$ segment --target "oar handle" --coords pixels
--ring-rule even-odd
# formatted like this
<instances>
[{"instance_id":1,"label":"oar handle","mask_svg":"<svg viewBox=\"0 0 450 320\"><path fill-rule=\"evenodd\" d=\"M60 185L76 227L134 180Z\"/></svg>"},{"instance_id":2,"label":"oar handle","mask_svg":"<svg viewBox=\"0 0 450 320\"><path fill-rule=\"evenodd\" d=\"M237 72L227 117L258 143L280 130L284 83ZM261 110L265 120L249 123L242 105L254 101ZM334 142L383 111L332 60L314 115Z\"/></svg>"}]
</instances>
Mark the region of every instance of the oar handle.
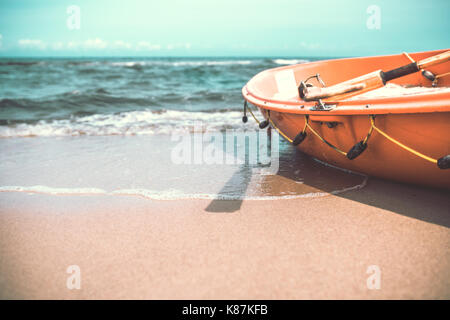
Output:
<instances>
[{"instance_id":1,"label":"oar handle","mask_svg":"<svg viewBox=\"0 0 450 320\"><path fill-rule=\"evenodd\" d=\"M420 61L416 62L385 72L383 71L381 75L384 83L391 80L405 76L409 74L417 72L425 68L430 67L434 65L446 62L450 60L450 51L447 51L440 54L424 59Z\"/></svg>"},{"instance_id":2,"label":"oar handle","mask_svg":"<svg viewBox=\"0 0 450 320\"><path fill-rule=\"evenodd\" d=\"M305 101L315 101L319 99L323 99L360 90L365 88L366 85L364 83L350 84L342 84L334 86L322 88L314 87L307 87L303 81L302 81L299 87L299 94L301 98Z\"/></svg>"},{"instance_id":3,"label":"oar handle","mask_svg":"<svg viewBox=\"0 0 450 320\"><path fill-rule=\"evenodd\" d=\"M385 72L381 72L381 77L383 80L383 84L391 80L405 76L412 73L418 72L420 69L417 64L417 62L416 62Z\"/></svg>"}]
</instances>

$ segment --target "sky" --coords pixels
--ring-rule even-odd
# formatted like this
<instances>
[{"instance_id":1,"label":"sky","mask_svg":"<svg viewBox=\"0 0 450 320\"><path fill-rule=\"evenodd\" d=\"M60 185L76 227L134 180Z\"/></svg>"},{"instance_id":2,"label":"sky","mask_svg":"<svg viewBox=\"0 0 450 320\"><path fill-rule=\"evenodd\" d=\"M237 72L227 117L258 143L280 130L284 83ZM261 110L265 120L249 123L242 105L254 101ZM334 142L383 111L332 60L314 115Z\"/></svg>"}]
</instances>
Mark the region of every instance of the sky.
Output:
<instances>
[{"instance_id":1,"label":"sky","mask_svg":"<svg viewBox=\"0 0 450 320\"><path fill-rule=\"evenodd\" d=\"M446 48L450 48L450 0L247 0L39 0L0 0L0 56L246 56L321 57L359 56L421 51Z\"/></svg>"}]
</instances>

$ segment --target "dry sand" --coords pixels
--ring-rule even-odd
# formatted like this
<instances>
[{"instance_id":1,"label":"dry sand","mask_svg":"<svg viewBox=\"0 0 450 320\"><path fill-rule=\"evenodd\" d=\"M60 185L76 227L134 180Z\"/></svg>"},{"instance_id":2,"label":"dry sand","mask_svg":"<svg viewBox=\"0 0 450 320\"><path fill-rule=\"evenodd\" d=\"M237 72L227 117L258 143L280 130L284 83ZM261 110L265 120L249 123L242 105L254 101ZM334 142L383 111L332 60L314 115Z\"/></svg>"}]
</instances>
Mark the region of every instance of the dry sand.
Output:
<instances>
[{"instance_id":1,"label":"dry sand","mask_svg":"<svg viewBox=\"0 0 450 320\"><path fill-rule=\"evenodd\" d=\"M159 201L123 196L56 196L5 192L0 194L0 299L109 299L113 298L178 299L356 299L396 299L407 298L450 299L450 230L449 193L369 178L366 188L324 197L266 201L221 201L199 200ZM81 290L68 290L66 268L71 265L79 265L81 272ZM369 276L366 272L369 265L378 265L381 271L381 289L369 290L365 282Z\"/></svg>"}]
</instances>

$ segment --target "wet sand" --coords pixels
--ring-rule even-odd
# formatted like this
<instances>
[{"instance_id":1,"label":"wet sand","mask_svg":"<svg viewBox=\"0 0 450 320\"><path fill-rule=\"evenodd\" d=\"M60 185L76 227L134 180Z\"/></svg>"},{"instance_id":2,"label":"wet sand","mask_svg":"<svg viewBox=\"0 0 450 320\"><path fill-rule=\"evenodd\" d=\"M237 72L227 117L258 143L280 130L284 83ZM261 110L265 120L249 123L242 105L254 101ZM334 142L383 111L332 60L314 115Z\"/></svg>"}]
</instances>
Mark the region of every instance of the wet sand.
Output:
<instances>
[{"instance_id":1,"label":"wet sand","mask_svg":"<svg viewBox=\"0 0 450 320\"><path fill-rule=\"evenodd\" d=\"M7 192L0 193L0 299L129 299L337 299L450 299L450 217L448 192L404 185L370 178L364 188L330 196L266 201L185 200L165 201L119 195L81 196L32 194ZM66 268L71 265L79 265L81 272L81 290L68 290ZM381 269L381 289L372 291L367 288L367 267L375 264Z\"/></svg>"}]
</instances>

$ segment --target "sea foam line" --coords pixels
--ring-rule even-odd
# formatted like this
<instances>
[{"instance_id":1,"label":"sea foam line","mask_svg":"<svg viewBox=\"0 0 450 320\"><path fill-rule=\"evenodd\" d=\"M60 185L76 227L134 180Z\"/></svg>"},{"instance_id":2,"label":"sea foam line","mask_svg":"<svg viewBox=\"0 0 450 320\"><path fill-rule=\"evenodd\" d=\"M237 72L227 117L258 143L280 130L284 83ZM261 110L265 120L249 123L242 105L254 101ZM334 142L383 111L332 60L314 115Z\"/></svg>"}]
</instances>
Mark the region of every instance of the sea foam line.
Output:
<instances>
[{"instance_id":1,"label":"sea foam line","mask_svg":"<svg viewBox=\"0 0 450 320\"><path fill-rule=\"evenodd\" d=\"M146 66L153 66L151 65L158 66L158 65L165 66L170 66L177 67L190 66L194 67L201 66L211 66L234 65L248 65L254 63L250 60L207 60L205 61L119 61L108 63L112 66L123 67Z\"/></svg>"},{"instance_id":2,"label":"sea foam line","mask_svg":"<svg viewBox=\"0 0 450 320\"><path fill-rule=\"evenodd\" d=\"M0 186L0 193L5 192L13 192L33 194L55 195L64 196L132 196L142 197L151 200L186 200L190 199L213 200L254 200L258 201L295 199L306 198L315 198L336 195L341 193L361 189L367 185L368 176L364 176L364 180L359 184L353 186L327 192L312 192L304 194L294 195L268 196L225 195L221 194L195 193L186 193L176 189L170 189L161 191L146 189L121 189L109 191L99 188L57 188L39 185L31 186Z\"/></svg>"},{"instance_id":3,"label":"sea foam line","mask_svg":"<svg viewBox=\"0 0 450 320\"><path fill-rule=\"evenodd\" d=\"M289 65L300 64L310 62L309 60L301 59L275 59L274 58L273 63L281 65Z\"/></svg>"},{"instance_id":4,"label":"sea foam line","mask_svg":"<svg viewBox=\"0 0 450 320\"><path fill-rule=\"evenodd\" d=\"M213 131L220 131L226 128L241 129L247 128L241 121L242 113L237 111L219 112L194 112L170 110L158 112L147 110L141 111L132 111L115 114L99 114L69 119L46 121L42 120L33 124L22 123L18 124L4 126L0 126L0 138L52 136L79 136L83 135L92 136L119 135L137 135L170 134L175 130L188 129L196 122L201 122L208 126L208 130Z\"/></svg>"}]
</instances>

